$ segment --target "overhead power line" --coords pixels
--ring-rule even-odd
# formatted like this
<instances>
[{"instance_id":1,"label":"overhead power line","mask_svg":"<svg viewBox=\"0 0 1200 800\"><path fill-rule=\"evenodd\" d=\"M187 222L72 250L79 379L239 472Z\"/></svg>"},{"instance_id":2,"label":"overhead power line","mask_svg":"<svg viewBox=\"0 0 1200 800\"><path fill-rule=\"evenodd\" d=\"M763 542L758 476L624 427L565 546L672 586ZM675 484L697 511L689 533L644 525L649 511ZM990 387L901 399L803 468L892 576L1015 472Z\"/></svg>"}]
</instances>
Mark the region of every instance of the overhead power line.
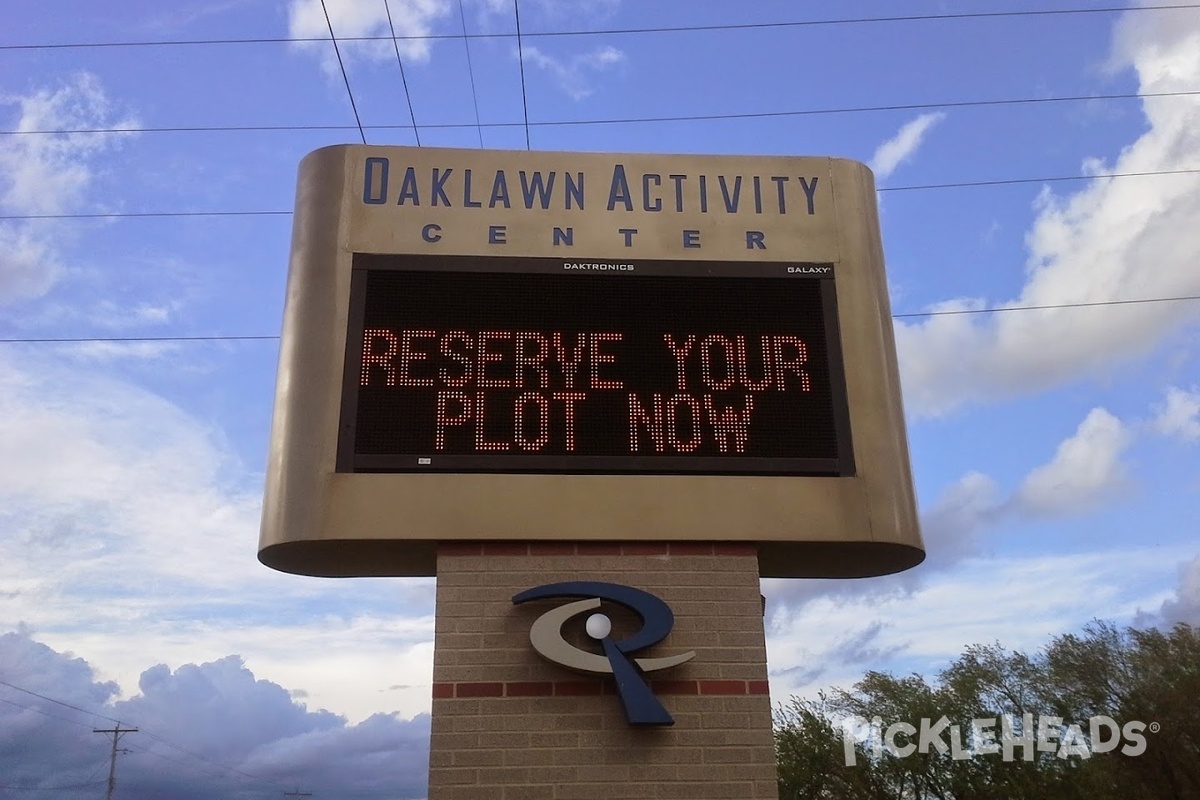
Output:
<instances>
[{"instance_id":1,"label":"overhead power line","mask_svg":"<svg viewBox=\"0 0 1200 800\"><path fill-rule=\"evenodd\" d=\"M112 734L114 739L113 759L110 763L109 790L111 795L115 759L116 745L122 735L129 732L138 732L138 728L123 728L118 720L21 687L0 679L1 685L55 704L101 719L117 723L113 729L93 729L94 732ZM261 783L284 786L284 784L247 773L193 752L142 728L141 733L160 743L202 762L212 765L232 774ZM278 339L278 336L255 336L233 337L228 336L200 337L164 337L176 340L225 340L248 339ZM94 338L90 339L79 339L75 341L139 341L134 338L113 339ZM20 340L0 340L1 341L14 342ZM142 341L151 340L142 337ZM54 340L40 340L46 342Z\"/></svg>"},{"instance_id":2,"label":"overhead power line","mask_svg":"<svg viewBox=\"0 0 1200 800\"><path fill-rule=\"evenodd\" d=\"M421 146L419 133L416 122L411 96L407 82L403 65L399 50L398 41L395 30L388 0L384 0L384 5L387 16L390 33L399 69L414 134L417 146ZM365 144L365 133L363 137Z\"/></svg>"},{"instance_id":3,"label":"overhead power line","mask_svg":"<svg viewBox=\"0 0 1200 800\"><path fill-rule=\"evenodd\" d=\"M115 787L115 772L118 753L129 752L118 747L121 737L126 734L139 732L137 728L121 728L119 721L114 729L95 729L93 733L112 734L112 743L110 763L105 800L111 800Z\"/></svg>"},{"instance_id":4,"label":"overhead power line","mask_svg":"<svg viewBox=\"0 0 1200 800\"><path fill-rule=\"evenodd\" d=\"M91 724L86 723L63 716L56 715L35 706L28 706L19 704L6 699L0 698L0 702L13 707L24 710L32 711L38 714L54 719L87 728L92 728Z\"/></svg>"},{"instance_id":5,"label":"overhead power line","mask_svg":"<svg viewBox=\"0 0 1200 800\"><path fill-rule=\"evenodd\" d=\"M188 341L240 341L277 340L281 337L277 334L264 334L262 335L194 335L127 337L62 337L40 338L0 338L0 343L164 343Z\"/></svg>"},{"instance_id":6,"label":"overhead power line","mask_svg":"<svg viewBox=\"0 0 1200 800\"><path fill-rule=\"evenodd\" d=\"M251 774L230 766L226 765L182 747L152 733L143 731L147 736L156 741L188 756L243 779L248 779L259 783L280 786L285 785L280 782Z\"/></svg>"},{"instance_id":7,"label":"overhead power line","mask_svg":"<svg viewBox=\"0 0 1200 800\"><path fill-rule=\"evenodd\" d=\"M338 64L342 75L358 130L363 144L367 143L365 134L349 82L348 77L338 44L326 6L325 0L320 0L321 5L327 24Z\"/></svg>"},{"instance_id":8,"label":"overhead power line","mask_svg":"<svg viewBox=\"0 0 1200 800\"><path fill-rule=\"evenodd\" d=\"M974 100L855 106L759 112L740 112L639 117L553 120L531 120L527 122L480 122L476 99L476 121L472 123L427 123L420 127L427 129L437 129L541 127L740 120L904 111L940 110L978 107L1032 105L1072 102L1088 102L1200 96L1200 89L1165 92L1144 92L1017 98L1001 98ZM211 126L181 126L16 130L0 130L0 135L22 136L41 135L144 133L276 132L319 131L356 131L356 126L310 124L305 125ZM387 130L408 129L409 125L363 125L364 130Z\"/></svg>"},{"instance_id":9,"label":"overhead power line","mask_svg":"<svg viewBox=\"0 0 1200 800\"><path fill-rule=\"evenodd\" d=\"M109 212L19 215L0 215L0 220L95 219L167 218L194 217L230 217L253 216L290 216L294 213L289 210L245 210L243 211L176 211L154 212Z\"/></svg>"},{"instance_id":10,"label":"overhead power line","mask_svg":"<svg viewBox=\"0 0 1200 800\"><path fill-rule=\"evenodd\" d=\"M120 724L117 719L96 713L79 707L15 685L0 679L0 685L2 685L15 690L61 706L105 720Z\"/></svg>"},{"instance_id":11,"label":"overhead power line","mask_svg":"<svg viewBox=\"0 0 1200 800\"><path fill-rule=\"evenodd\" d=\"M463 41L471 87L475 119L475 125L478 135L481 150L484 145L479 109L478 94L475 82L469 40L466 26L463 0L458 0L463 34Z\"/></svg>"},{"instance_id":12,"label":"overhead power line","mask_svg":"<svg viewBox=\"0 0 1200 800\"><path fill-rule=\"evenodd\" d=\"M1089 175L1055 176L1036 178L1022 178L956 182L880 187L877 191L884 192L949 189L999 186L1038 183L1070 182L1086 180L1149 177L1194 174L1200 174L1200 168L1183 168L1185 169L1113 173L1100 173Z\"/></svg>"},{"instance_id":13,"label":"overhead power line","mask_svg":"<svg viewBox=\"0 0 1200 800\"><path fill-rule=\"evenodd\" d=\"M20 791L69 791L96 788L104 785L104 781L95 781L90 783L76 784L56 786L43 786L31 787L8 785L0 785L0 789Z\"/></svg>"},{"instance_id":14,"label":"overhead power line","mask_svg":"<svg viewBox=\"0 0 1200 800\"><path fill-rule=\"evenodd\" d=\"M1200 295L1183 295L1179 296L1091 301L1071 303L944 310L893 314L892 318L897 319L962 315L1068 309L1171 302L1200 301ZM7 338L0 338L0 344L51 344L106 343L180 342L207 341L245 341L280 340L280 335L218 335L196 336L174 336L120 337Z\"/></svg>"},{"instance_id":15,"label":"overhead power line","mask_svg":"<svg viewBox=\"0 0 1200 800\"><path fill-rule=\"evenodd\" d=\"M517 45L519 60L522 104L526 145L527 150L531 149L530 141L529 118L524 66L524 54L521 37L521 31L519 11L519 0L514 0L514 12L517 40Z\"/></svg>"},{"instance_id":16,"label":"overhead power line","mask_svg":"<svg viewBox=\"0 0 1200 800\"><path fill-rule=\"evenodd\" d=\"M892 314L893 319L979 314L1066 309L1172 302L1195 301L1200 300L1200 295L1184 295L1180 296L1099 301L1092 301L1073 303L996 307L973 309L960 309Z\"/></svg>"},{"instance_id":17,"label":"overhead power line","mask_svg":"<svg viewBox=\"0 0 1200 800\"><path fill-rule=\"evenodd\" d=\"M1200 174L1200 168L1181 168L1181 169L1115 173L1097 173L1085 175L1051 176L891 186L878 188L878 192L888 192L949 189L1094 180L1155 177ZM0 220L26 220L111 219L203 217L289 216L294 212L285 210L233 210L229 211L172 211L150 212L90 212L47 214L0 214Z\"/></svg>"},{"instance_id":18,"label":"overhead power line","mask_svg":"<svg viewBox=\"0 0 1200 800\"><path fill-rule=\"evenodd\" d=\"M1049 9L858 17L754 23L744 23L581 30L542 31L522 32L523 38L576 37L610 35L627 35L796 28L847 25L1013 18L1024 18L1200 9L1200 3L1155 5L1130 5L1093 8ZM253 37L242 38L55 43L0 45L0 50L24 50L123 47L183 46L304 43L328 41L323 37ZM430 41L464 38L462 34L413 34L394 37L403 40ZM466 37L476 39L492 39L515 38L515 33L474 33ZM389 40L391 36L342 37L341 42Z\"/></svg>"}]
</instances>

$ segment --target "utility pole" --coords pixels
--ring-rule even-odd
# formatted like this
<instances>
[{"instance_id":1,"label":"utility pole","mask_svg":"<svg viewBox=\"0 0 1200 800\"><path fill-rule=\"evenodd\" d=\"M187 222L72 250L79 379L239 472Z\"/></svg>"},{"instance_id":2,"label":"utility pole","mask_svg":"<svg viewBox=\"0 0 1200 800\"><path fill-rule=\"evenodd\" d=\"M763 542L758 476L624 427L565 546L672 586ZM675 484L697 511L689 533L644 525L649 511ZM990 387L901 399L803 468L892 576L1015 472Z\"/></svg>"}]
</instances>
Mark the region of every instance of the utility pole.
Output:
<instances>
[{"instance_id":1,"label":"utility pole","mask_svg":"<svg viewBox=\"0 0 1200 800\"><path fill-rule=\"evenodd\" d=\"M116 759L118 752L128 752L123 750L118 750L118 742L123 734L133 732L138 732L138 728L121 728L119 721L114 729L94 729L95 733L112 734L112 747L110 761L110 767L105 800L111 800L115 786L115 769Z\"/></svg>"}]
</instances>

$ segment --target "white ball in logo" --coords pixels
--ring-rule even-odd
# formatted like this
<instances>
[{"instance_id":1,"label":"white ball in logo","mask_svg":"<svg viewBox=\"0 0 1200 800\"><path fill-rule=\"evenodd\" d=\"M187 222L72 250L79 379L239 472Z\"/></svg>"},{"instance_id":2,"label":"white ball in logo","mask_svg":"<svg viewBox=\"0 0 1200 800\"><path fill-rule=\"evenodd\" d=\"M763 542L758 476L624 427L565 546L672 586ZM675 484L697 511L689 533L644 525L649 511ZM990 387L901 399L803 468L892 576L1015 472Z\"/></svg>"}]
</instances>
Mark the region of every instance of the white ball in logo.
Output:
<instances>
[{"instance_id":1,"label":"white ball in logo","mask_svg":"<svg viewBox=\"0 0 1200 800\"><path fill-rule=\"evenodd\" d=\"M610 620L604 613L595 613L588 618L585 624L585 629L588 635L594 639L601 640L608 636L611 631L612 625Z\"/></svg>"}]
</instances>

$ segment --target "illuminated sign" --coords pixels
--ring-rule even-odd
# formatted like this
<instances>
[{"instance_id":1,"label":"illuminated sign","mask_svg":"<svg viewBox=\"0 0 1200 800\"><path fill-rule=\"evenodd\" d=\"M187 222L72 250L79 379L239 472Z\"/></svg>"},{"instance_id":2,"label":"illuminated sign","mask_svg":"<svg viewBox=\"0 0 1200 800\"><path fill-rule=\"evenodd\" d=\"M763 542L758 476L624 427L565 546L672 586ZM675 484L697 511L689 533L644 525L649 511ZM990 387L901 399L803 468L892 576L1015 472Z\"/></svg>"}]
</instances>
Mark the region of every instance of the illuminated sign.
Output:
<instances>
[{"instance_id":1,"label":"illuminated sign","mask_svg":"<svg viewBox=\"0 0 1200 800\"><path fill-rule=\"evenodd\" d=\"M262 562L280 570L315 575L436 575L439 549L454 541L753 542L767 577L862 577L906 570L924 558L916 511L873 177L865 164L827 157L568 153L339 144L310 153L300 165L259 550Z\"/></svg>"},{"instance_id":2,"label":"illuminated sign","mask_svg":"<svg viewBox=\"0 0 1200 800\"><path fill-rule=\"evenodd\" d=\"M829 265L721 264L694 262L581 263L550 259L358 255L354 261L339 470L357 472L406 471L677 472L842 475L852 472L843 375L837 336L833 270Z\"/></svg>"}]
</instances>

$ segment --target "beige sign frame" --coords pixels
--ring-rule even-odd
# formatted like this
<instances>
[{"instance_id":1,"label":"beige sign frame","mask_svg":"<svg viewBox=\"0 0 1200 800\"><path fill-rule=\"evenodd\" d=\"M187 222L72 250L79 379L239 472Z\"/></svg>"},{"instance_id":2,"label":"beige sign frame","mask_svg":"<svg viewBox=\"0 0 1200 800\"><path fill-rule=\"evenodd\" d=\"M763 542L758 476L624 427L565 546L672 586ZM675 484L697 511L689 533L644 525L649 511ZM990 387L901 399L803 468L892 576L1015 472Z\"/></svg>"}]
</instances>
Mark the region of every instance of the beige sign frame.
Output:
<instances>
[{"instance_id":1,"label":"beige sign frame","mask_svg":"<svg viewBox=\"0 0 1200 800\"><path fill-rule=\"evenodd\" d=\"M746 541L758 543L761 575L784 577L863 577L905 570L924 559L915 504L872 173L856 161L827 158L558 153L341 145L313 151L300 168L259 552L261 562L282 571L321 576L434 575L439 541ZM560 257L567 261L706 260L835 265L837 302L856 473L852 477L348 473L336 471L352 262L355 253Z\"/></svg>"}]
</instances>

